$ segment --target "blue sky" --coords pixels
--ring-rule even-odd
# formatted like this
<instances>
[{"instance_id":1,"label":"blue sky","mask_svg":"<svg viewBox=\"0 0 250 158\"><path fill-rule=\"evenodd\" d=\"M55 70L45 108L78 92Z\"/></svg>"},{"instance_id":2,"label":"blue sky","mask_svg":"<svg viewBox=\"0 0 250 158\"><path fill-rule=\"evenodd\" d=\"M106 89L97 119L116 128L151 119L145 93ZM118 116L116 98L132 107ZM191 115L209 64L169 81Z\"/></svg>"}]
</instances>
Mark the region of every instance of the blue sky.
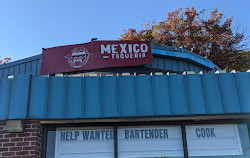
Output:
<instances>
[{"instance_id":1,"label":"blue sky","mask_svg":"<svg viewBox=\"0 0 250 158\"><path fill-rule=\"evenodd\" d=\"M89 42L92 37L96 37L100 40L115 40L120 37L124 29L133 28L142 29L143 19L161 21L165 19L168 12L176 9L194 6L198 10L204 9L211 10L218 8L228 17L233 15L235 24L239 23L242 29L247 29L250 35L250 16L249 12L250 0L39 0L2 0L0 3L0 56L5 57L11 57L13 61L36 55L41 53L42 48Z\"/></svg>"}]
</instances>

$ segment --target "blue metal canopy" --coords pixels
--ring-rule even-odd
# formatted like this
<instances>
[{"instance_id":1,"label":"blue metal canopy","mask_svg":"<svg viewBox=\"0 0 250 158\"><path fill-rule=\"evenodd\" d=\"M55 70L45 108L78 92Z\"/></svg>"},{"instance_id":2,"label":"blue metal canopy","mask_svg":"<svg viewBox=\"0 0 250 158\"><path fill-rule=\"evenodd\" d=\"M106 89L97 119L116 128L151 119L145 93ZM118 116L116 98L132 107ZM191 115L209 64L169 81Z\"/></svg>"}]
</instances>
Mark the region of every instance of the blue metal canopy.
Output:
<instances>
[{"instance_id":1,"label":"blue metal canopy","mask_svg":"<svg viewBox=\"0 0 250 158\"><path fill-rule=\"evenodd\" d=\"M250 113L250 73L246 72L240 73L225 73L217 74L211 73L207 74L181 75L167 75L111 76L81 77L31 77L28 75L20 75L16 76L12 79L0 79L0 120L11 119L62 119L93 118L99 118L141 116L186 116L196 114L217 114Z\"/></svg>"}]
</instances>

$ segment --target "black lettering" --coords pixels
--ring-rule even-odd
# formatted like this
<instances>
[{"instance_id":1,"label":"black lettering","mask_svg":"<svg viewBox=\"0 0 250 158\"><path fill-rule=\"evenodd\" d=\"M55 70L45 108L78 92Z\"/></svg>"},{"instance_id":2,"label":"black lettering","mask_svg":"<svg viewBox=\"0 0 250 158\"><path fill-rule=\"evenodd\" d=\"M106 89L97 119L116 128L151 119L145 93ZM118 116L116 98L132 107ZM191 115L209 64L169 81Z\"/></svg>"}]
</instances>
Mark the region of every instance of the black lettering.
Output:
<instances>
[{"instance_id":1,"label":"black lettering","mask_svg":"<svg viewBox=\"0 0 250 158\"><path fill-rule=\"evenodd\" d=\"M153 129L149 129L149 136L152 140L154 137L154 133Z\"/></svg>"},{"instance_id":2,"label":"black lettering","mask_svg":"<svg viewBox=\"0 0 250 158\"><path fill-rule=\"evenodd\" d=\"M79 135L79 131L75 131L75 140L77 140L77 138Z\"/></svg>"},{"instance_id":3,"label":"black lettering","mask_svg":"<svg viewBox=\"0 0 250 158\"><path fill-rule=\"evenodd\" d=\"M163 135L163 130L161 129L159 129L160 138L164 138Z\"/></svg>"},{"instance_id":4,"label":"black lettering","mask_svg":"<svg viewBox=\"0 0 250 158\"><path fill-rule=\"evenodd\" d=\"M61 141L65 141L65 132L61 132Z\"/></svg>"},{"instance_id":5,"label":"black lettering","mask_svg":"<svg viewBox=\"0 0 250 158\"><path fill-rule=\"evenodd\" d=\"M144 137L143 133L144 131L145 130L140 130L141 134L141 139L145 138Z\"/></svg>"},{"instance_id":6,"label":"black lettering","mask_svg":"<svg viewBox=\"0 0 250 158\"><path fill-rule=\"evenodd\" d=\"M206 128L206 136L209 137L210 137L210 129L208 128Z\"/></svg>"},{"instance_id":7,"label":"black lettering","mask_svg":"<svg viewBox=\"0 0 250 158\"><path fill-rule=\"evenodd\" d=\"M129 139L129 130L125 130L125 139Z\"/></svg>"},{"instance_id":8,"label":"black lettering","mask_svg":"<svg viewBox=\"0 0 250 158\"><path fill-rule=\"evenodd\" d=\"M110 130L110 139L114 139L114 131L112 130Z\"/></svg>"},{"instance_id":9,"label":"black lettering","mask_svg":"<svg viewBox=\"0 0 250 158\"><path fill-rule=\"evenodd\" d=\"M205 135L205 132L204 128L201 128L201 135L204 139Z\"/></svg>"},{"instance_id":10,"label":"black lettering","mask_svg":"<svg viewBox=\"0 0 250 158\"><path fill-rule=\"evenodd\" d=\"M145 130L145 138L148 139L149 137L149 131L147 130Z\"/></svg>"},{"instance_id":11,"label":"black lettering","mask_svg":"<svg viewBox=\"0 0 250 158\"><path fill-rule=\"evenodd\" d=\"M159 134L158 129L156 129L154 130L155 134L155 138L159 138Z\"/></svg>"},{"instance_id":12,"label":"black lettering","mask_svg":"<svg viewBox=\"0 0 250 158\"><path fill-rule=\"evenodd\" d=\"M94 131L91 131L90 134L90 140L94 140Z\"/></svg>"},{"instance_id":13,"label":"black lettering","mask_svg":"<svg viewBox=\"0 0 250 158\"><path fill-rule=\"evenodd\" d=\"M70 140L74 140L73 137L73 131L70 131Z\"/></svg>"},{"instance_id":14,"label":"black lettering","mask_svg":"<svg viewBox=\"0 0 250 158\"><path fill-rule=\"evenodd\" d=\"M104 140L104 135L105 131L100 131L102 134L102 140Z\"/></svg>"},{"instance_id":15,"label":"black lettering","mask_svg":"<svg viewBox=\"0 0 250 158\"><path fill-rule=\"evenodd\" d=\"M89 131L85 131L81 132L83 133L83 140L88 140L89 136Z\"/></svg>"},{"instance_id":16,"label":"black lettering","mask_svg":"<svg viewBox=\"0 0 250 158\"><path fill-rule=\"evenodd\" d=\"M198 128L196 128L196 136L199 137L201 136L200 131L200 129Z\"/></svg>"},{"instance_id":17,"label":"black lettering","mask_svg":"<svg viewBox=\"0 0 250 158\"><path fill-rule=\"evenodd\" d=\"M106 139L108 140L110 138L109 135L110 134L108 130L106 132Z\"/></svg>"},{"instance_id":18,"label":"black lettering","mask_svg":"<svg viewBox=\"0 0 250 158\"><path fill-rule=\"evenodd\" d=\"M134 139L134 133L132 129L130 132L130 139Z\"/></svg>"},{"instance_id":19,"label":"black lettering","mask_svg":"<svg viewBox=\"0 0 250 158\"><path fill-rule=\"evenodd\" d=\"M69 139L70 135L69 137L69 132L66 132L66 141L69 141L70 137Z\"/></svg>"},{"instance_id":20,"label":"black lettering","mask_svg":"<svg viewBox=\"0 0 250 158\"><path fill-rule=\"evenodd\" d=\"M95 140L100 140L100 131L95 131Z\"/></svg>"},{"instance_id":21,"label":"black lettering","mask_svg":"<svg viewBox=\"0 0 250 158\"><path fill-rule=\"evenodd\" d=\"M168 138L168 130L167 129L163 129L164 131L164 138Z\"/></svg>"},{"instance_id":22,"label":"black lettering","mask_svg":"<svg viewBox=\"0 0 250 158\"><path fill-rule=\"evenodd\" d=\"M140 139L139 136L139 130L135 130L135 139Z\"/></svg>"},{"instance_id":23,"label":"black lettering","mask_svg":"<svg viewBox=\"0 0 250 158\"><path fill-rule=\"evenodd\" d=\"M214 128L210 128L211 133L211 137L216 137L214 130Z\"/></svg>"}]
</instances>

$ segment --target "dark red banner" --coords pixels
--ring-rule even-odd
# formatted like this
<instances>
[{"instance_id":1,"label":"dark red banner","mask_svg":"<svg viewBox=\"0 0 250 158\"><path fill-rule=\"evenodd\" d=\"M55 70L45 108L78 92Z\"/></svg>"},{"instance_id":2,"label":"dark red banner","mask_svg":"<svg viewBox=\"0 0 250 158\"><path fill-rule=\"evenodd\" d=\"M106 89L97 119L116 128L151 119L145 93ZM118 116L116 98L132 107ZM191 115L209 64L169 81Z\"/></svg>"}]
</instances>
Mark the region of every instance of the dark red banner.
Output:
<instances>
[{"instance_id":1,"label":"dark red banner","mask_svg":"<svg viewBox=\"0 0 250 158\"><path fill-rule=\"evenodd\" d=\"M62 73L76 71L96 69L101 68L116 67L120 67L141 65L148 64L152 62L152 56L150 44L149 42L141 41L96 41L92 42L81 44L62 46L44 49L43 50L42 57L41 70L41 74L49 74Z\"/></svg>"}]
</instances>

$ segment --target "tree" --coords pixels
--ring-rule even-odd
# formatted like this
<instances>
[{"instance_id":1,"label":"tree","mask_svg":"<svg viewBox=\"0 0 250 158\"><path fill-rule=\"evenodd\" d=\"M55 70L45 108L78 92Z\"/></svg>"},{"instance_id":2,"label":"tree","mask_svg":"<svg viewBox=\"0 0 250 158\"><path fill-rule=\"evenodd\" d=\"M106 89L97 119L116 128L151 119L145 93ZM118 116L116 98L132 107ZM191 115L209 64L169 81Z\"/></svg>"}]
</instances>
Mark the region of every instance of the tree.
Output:
<instances>
[{"instance_id":1,"label":"tree","mask_svg":"<svg viewBox=\"0 0 250 158\"><path fill-rule=\"evenodd\" d=\"M238 70L245 70L250 68L249 65L250 60L246 61L247 56L249 60L249 52L245 51L247 47L246 41L246 37L244 32L240 32L238 27L233 31L232 26L233 17L226 18L216 9L210 13L209 18L205 15L209 12L205 10L198 12L193 8L189 8L187 7L184 12L181 8L167 14L166 20L162 21L157 24L151 23L144 24L145 28L141 30L131 29L125 30L124 34L121 36L120 40L136 40L149 41L153 43L164 45L177 47L181 47L205 57L206 57L212 61L218 66L223 69L230 71L234 69ZM244 60L249 64L240 65Z\"/></svg>"},{"instance_id":2,"label":"tree","mask_svg":"<svg viewBox=\"0 0 250 158\"><path fill-rule=\"evenodd\" d=\"M230 58L229 59L230 64L227 65L230 65L231 69L237 70L243 72L244 72L250 69L250 53L249 51L246 51L238 53L236 56L233 56Z\"/></svg>"},{"instance_id":3,"label":"tree","mask_svg":"<svg viewBox=\"0 0 250 158\"><path fill-rule=\"evenodd\" d=\"M10 58L4 58L2 61L0 57L0 65L10 63L8 62L12 59Z\"/></svg>"}]
</instances>

